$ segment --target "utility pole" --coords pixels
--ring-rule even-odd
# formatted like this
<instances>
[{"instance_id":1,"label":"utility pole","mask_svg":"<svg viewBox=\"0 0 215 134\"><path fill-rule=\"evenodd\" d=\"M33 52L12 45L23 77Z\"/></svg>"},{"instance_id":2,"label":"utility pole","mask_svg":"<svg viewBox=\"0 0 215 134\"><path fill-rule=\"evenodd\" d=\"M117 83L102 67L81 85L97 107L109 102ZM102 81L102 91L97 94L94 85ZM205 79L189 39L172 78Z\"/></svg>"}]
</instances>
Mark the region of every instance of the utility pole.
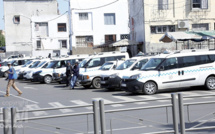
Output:
<instances>
[{"instance_id":1,"label":"utility pole","mask_svg":"<svg viewBox=\"0 0 215 134\"><path fill-rule=\"evenodd\" d=\"M70 0L68 1L69 3L68 15L69 21L69 48L70 52L69 50L70 55L72 55L72 33L73 35L72 30L72 13L71 12L72 8L71 10Z\"/></svg>"}]
</instances>

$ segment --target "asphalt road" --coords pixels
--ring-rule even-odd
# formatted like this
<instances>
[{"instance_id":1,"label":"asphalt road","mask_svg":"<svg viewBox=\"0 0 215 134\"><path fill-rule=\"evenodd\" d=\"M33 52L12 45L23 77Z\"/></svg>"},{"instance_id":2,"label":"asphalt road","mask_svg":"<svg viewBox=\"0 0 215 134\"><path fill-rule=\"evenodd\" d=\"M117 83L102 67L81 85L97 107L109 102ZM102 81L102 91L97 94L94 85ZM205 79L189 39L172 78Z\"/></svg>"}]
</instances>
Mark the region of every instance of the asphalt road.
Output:
<instances>
[{"instance_id":1,"label":"asphalt road","mask_svg":"<svg viewBox=\"0 0 215 134\"><path fill-rule=\"evenodd\" d=\"M68 87L54 83L47 85L46 84L34 83L27 81L17 81L17 85L23 92L22 96L15 96L17 95L16 91L11 88L11 97L2 97L5 93L7 82L4 78L0 78L0 108L7 107L15 107L21 110L31 110L43 108L50 108L68 106L73 106L91 104L93 100L103 99L105 103L130 101L143 100L142 102L117 104L105 106L105 110L125 109L139 107L143 107L161 105L171 104L171 100L163 100L153 101L153 99L156 99L170 97L172 93L181 93L185 96L202 95L208 95L215 94L215 90L206 90L201 87L195 88L177 89L161 91L154 95L131 94L121 91L110 91L103 89L85 89L81 87L76 87L73 91ZM141 134L171 130L173 129L172 120L172 110L169 106L168 108L161 108L141 110L136 110L121 112L106 113L106 129L107 134ZM93 133L93 117L90 115L72 116L57 118L23 121L18 123L18 134L49 134L55 133L70 134ZM215 126L214 114L215 112L215 102L214 104L198 105L191 106L189 108L184 107L185 113L186 129L197 125L202 122L198 127ZM31 112L27 112L18 114L18 118L34 118L43 116L47 116L67 114L87 112L91 112L93 107L84 107L82 108L75 108L55 110ZM214 96L210 96L206 97L199 97L185 98L184 103L215 101ZM200 130L193 132L186 132L190 134L210 134L215 133L215 128L210 130ZM0 126L0 134L4 129ZM0 120L3 120L2 115L0 115ZM144 100L151 99L152 101L144 101ZM189 120L188 117L187 110L189 113Z\"/></svg>"}]
</instances>

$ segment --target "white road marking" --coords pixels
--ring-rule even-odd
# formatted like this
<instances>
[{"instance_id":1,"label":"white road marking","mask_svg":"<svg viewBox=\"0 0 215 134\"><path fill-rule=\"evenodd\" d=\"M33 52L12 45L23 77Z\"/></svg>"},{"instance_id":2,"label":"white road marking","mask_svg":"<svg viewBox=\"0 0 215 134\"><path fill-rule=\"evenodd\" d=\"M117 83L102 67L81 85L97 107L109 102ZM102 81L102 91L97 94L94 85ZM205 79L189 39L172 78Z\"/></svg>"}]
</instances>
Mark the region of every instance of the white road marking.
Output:
<instances>
[{"instance_id":1,"label":"white road marking","mask_svg":"<svg viewBox=\"0 0 215 134\"><path fill-rule=\"evenodd\" d=\"M144 95L146 96L138 96L144 99L154 100L159 98L163 98L162 97L156 96L157 97L149 95ZM170 100L157 100L157 102L168 102Z\"/></svg>"},{"instance_id":2,"label":"white road marking","mask_svg":"<svg viewBox=\"0 0 215 134\"><path fill-rule=\"evenodd\" d=\"M11 94L9 95L12 96L16 98L17 98L30 102L37 104L38 104L40 103L29 99L18 96ZM6 92L0 91L1 92L5 94L6 94Z\"/></svg>"},{"instance_id":3,"label":"white road marking","mask_svg":"<svg viewBox=\"0 0 215 134\"><path fill-rule=\"evenodd\" d=\"M54 107L55 108L64 107L66 106L58 102L50 102L52 103L47 103L50 105ZM59 109L62 113L66 113L73 112L73 110L69 109Z\"/></svg>"},{"instance_id":4,"label":"white road marking","mask_svg":"<svg viewBox=\"0 0 215 134\"><path fill-rule=\"evenodd\" d=\"M78 105L88 105L90 103L87 103L81 100L71 100L70 102L74 103ZM86 107L86 109L92 110L92 107Z\"/></svg>"},{"instance_id":5,"label":"white road marking","mask_svg":"<svg viewBox=\"0 0 215 134\"><path fill-rule=\"evenodd\" d=\"M91 98L94 100L104 100L104 104L112 103L114 102L106 99L100 98ZM110 106L115 107L121 107L125 105L120 104L115 104Z\"/></svg>"},{"instance_id":6,"label":"white road marking","mask_svg":"<svg viewBox=\"0 0 215 134\"><path fill-rule=\"evenodd\" d=\"M135 99L123 96L112 96L115 98L125 101L138 101ZM146 102L136 102L138 103L134 103L136 104L143 105L141 104L146 104Z\"/></svg>"},{"instance_id":7,"label":"white road marking","mask_svg":"<svg viewBox=\"0 0 215 134\"><path fill-rule=\"evenodd\" d=\"M28 89L39 90L37 88L31 87L24 87L23 88Z\"/></svg>"},{"instance_id":8,"label":"white road marking","mask_svg":"<svg viewBox=\"0 0 215 134\"><path fill-rule=\"evenodd\" d=\"M41 109L40 108L38 105L34 104L30 105L26 105L25 107L29 110ZM44 111L40 111L36 112L32 112L35 116L48 115L48 113Z\"/></svg>"}]
</instances>

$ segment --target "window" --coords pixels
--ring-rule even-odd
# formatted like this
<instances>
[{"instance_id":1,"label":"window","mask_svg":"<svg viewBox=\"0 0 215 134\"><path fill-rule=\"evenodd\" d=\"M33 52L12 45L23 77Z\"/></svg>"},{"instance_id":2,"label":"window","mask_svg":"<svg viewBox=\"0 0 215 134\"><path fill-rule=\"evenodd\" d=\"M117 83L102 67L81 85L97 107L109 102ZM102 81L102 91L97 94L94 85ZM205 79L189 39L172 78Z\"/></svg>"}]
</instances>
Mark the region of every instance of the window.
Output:
<instances>
[{"instance_id":1,"label":"window","mask_svg":"<svg viewBox=\"0 0 215 134\"><path fill-rule=\"evenodd\" d=\"M104 16L104 21L105 25L115 25L115 13L105 13Z\"/></svg>"},{"instance_id":2,"label":"window","mask_svg":"<svg viewBox=\"0 0 215 134\"><path fill-rule=\"evenodd\" d=\"M167 59L163 62L161 66L165 67L164 68L164 70L168 70L178 68L178 63L177 58L170 58L168 59Z\"/></svg>"},{"instance_id":3,"label":"window","mask_svg":"<svg viewBox=\"0 0 215 134\"><path fill-rule=\"evenodd\" d=\"M116 35L105 35L105 43L109 43L116 42Z\"/></svg>"},{"instance_id":4,"label":"window","mask_svg":"<svg viewBox=\"0 0 215 134\"><path fill-rule=\"evenodd\" d=\"M145 59L143 60L142 60L136 63L135 66L131 69L133 70L138 69L138 70L142 68L144 66L142 65L146 65L145 64L148 60L149 59Z\"/></svg>"},{"instance_id":5,"label":"window","mask_svg":"<svg viewBox=\"0 0 215 134\"><path fill-rule=\"evenodd\" d=\"M204 23L200 24L192 24L192 30L195 31L202 31L209 30L209 24L207 23Z\"/></svg>"},{"instance_id":6,"label":"window","mask_svg":"<svg viewBox=\"0 0 215 134\"><path fill-rule=\"evenodd\" d=\"M180 59L180 65L178 66L182 67L186 67L193 66L197 64L197 61L195 56L190 56L186 57L182 57L178 59Z\"/></svg>"},{"instance_id":7,"label":"window","mask_svg":"<svg viewBox=\"0 0 215 134\"><path fill-rule=\"evenodd\" d=\"M210 60L213 62L215 61L215 55L209 55Z\"/></svg>"},{"instance_id":8,"label":"window","mask_svg":"<svg viewBox=\"0 0 215 134\"><path fill-rule=\"evenodd\" d=\"M41 49L41 41L37 41L37 48L40 49Z\"/></svg>"},{"instance_id":9,"label":"window","mask_svg":"<svg viewBox=\"0 0 215 134\"><path fill-rule=\"evenodd\" d=\"M167 10L168 8L168 0L158 0L158 10Z\"/></svg>"},{"instance_id":10,"label":"window","mask_svg":"<svg viewBox=\"0 0 215 134\"><path fill-rule=\"evenodd\" d=\"M66 32L67 31L66 24L67 23L59 23L58 26L58 32Z\"/></svg>"},{"instance_id":11,"label":"window","mask_svg":"<svg viewBox=\"0 0 215 134\"><path fill-rule=\"evenodd\" d=\"M76 36L76 45L79 46L85 46L92 45L93 47L93 36Z\"/></svg>"},{"instance_id":12,"label":"window","mask_svg":"<svg viewBox=\"0 0 215 134\"><path fill-rule=\"evenodd\" d=\"M35 32L36 36L48 36L48 23L46 22L42 22L40 23L35 23Z\"/></svg>"},{"instance_id":13,"label":"window","mask_svg":"<svg viewBox=\"0 0 215 134\"><path fill-rule=\"evenodd\" d=\"M175 32L175 25L165 25L161 26L151 26L151 32L152 34L156 34L170 32Z\"/></svg>"},{"instance_id":14,"label":"window","mask_svg":"<svg viewBox=\"0 0 215 134\"><path fill-rule=\"evenodd\" d=\"M208 9L208 0L192 0L192 8L195 9Z\"/></svg>"},{"instance_id":15,"label":"window","mask_svg":"<svg viewBox=\"0 0 215 134\"><path fill-rule=\"evenodd\" d=\"M14 22L15 24L19 24L20 22L20 16L14 16Z\"/></svg>"},{"instance_id":16,"label":"window","mask_svg":"<svg viewBox=\"0 0 215 134\"><path fill-rule=\"evenodd\" d=\"M67 48L67 40L59 40L60 46L62 48Z\"/></svg>"},{"instance_id":17,"label":"window","mask_svg":"<svg viewBox=\"0 0 215 134\"><path fill-rule=\"evenodd\" d=\"M88 20L88 13L79 13L79 20Z\"/></svg>"}]
</instances>

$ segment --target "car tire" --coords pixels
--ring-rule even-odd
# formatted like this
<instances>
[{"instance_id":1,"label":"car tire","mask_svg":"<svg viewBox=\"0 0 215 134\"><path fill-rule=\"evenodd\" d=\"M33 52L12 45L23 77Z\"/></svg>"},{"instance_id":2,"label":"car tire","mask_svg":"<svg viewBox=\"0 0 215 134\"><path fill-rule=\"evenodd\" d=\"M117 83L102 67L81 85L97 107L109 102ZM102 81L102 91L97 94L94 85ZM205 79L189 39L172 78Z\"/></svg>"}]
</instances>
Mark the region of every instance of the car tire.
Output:
<instances>
[{"instance_id":1,"label":"car tire","mask_svg":"<svg viewBox=\"0 0 215 134\"><path fill-rule=\"evenodd\" d=\"M6 72L4 72L3 76L6 77L8 77L8 73Z\"/></svg>"},{"instance_id":2,"label":"car tire","mask_svg":"<svg viewBox=\"0 0 215 134\"><path fill-rule=\"evenodd\" d=\"M47 75L47 76L44 77L44 80L45 84L50 84L52 81L52 77Z\"/></svg>"},{"instance_id":3,"label":"car tire","mask_svg":"<svg viewBox=\"0 0 215 134\"><path fill-rule=\"evenodd\" d=\"M213 76L211 76L207 78L205 84L206 88L209 90L214 90L215 88L215 77Z\"/></svg>"},{"instance_id":4,"label":"car tire","mask_svg":"<svg viewBox=\"0 0 215 134\"><path fill-rule=\"evenodd\" d=\"M101 83L101 78L94 78L92 82L92 84L93 88L97 89L101 88L101 84L100 81Z\"/></svg>"},{"instance_id":5,"label":"car tire","mask_svg":"<svg viewBox=\"0 0 215 134\"><path fill-rule=\"evenodd\" d=\"M157 91L157 86L155 82L149 81L145 83L143 88L143 92L148 95L151 95L156 93Z\"/></svg>"},{"instance_id":6,"label":"car tire","mask_svg":"<svg viewBox=\"0 0 215 134\"><path fill-rule=\"evenodd\" d=\"M91 85L84 85L83 87L87 89L91 87Z\"/></svg>"}]
</instances>

